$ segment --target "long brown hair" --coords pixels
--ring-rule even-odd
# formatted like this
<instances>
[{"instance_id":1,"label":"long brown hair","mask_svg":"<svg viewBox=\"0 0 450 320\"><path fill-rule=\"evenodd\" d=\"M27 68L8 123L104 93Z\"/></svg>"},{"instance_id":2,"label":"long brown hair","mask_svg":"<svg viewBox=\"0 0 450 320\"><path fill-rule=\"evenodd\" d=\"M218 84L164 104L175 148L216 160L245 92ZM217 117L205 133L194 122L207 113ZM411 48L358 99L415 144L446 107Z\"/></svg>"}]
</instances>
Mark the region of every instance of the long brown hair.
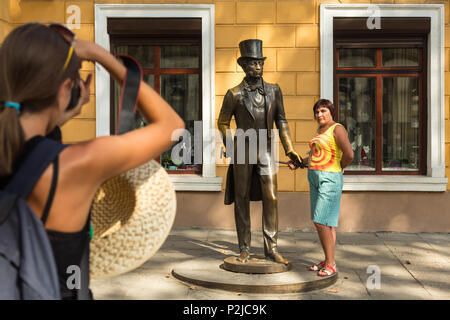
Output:
<instances>
[{"instance_id":1,"label":"long brown hair","mask_svg":"<svg viewBox=\"0 0 450 320\"><path fill-rule=\"evenodd\" d=\"M38 23L28 23L13 30L5 39L0 48L0 177L10 175L13 171L15 162L21 151L24 141L24 133L19 121L19 113L13 108L4 106L7 101L20 103L20 112L37 113L55 104L59 87L66 78L77 80L79 76L78 72L81 62L74 53L64 73L63 66L67 58L70 45L58 32Z\"/></svg>"}]
</instances>

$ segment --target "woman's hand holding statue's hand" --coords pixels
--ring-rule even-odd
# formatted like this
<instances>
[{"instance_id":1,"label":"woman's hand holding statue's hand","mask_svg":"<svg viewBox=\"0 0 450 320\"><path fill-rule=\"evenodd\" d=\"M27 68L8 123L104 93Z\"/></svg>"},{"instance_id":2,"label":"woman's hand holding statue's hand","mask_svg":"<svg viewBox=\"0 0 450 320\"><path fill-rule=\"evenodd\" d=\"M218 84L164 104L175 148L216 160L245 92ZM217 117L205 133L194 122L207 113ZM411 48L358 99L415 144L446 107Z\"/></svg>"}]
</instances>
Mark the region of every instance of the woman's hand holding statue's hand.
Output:
<instances>
[{"instance_id":1,"label":"woman's hand holding statue's hand","mask_svg":"<svg viewBox=\"0 0 450 320\"><path fill-rule=\"evenodd\" d=\"M306 167L306 165L303 159L299 156L297 152L293 151L292 151L287 154L291 161L288 164L288 165L291 170L295 170L300 167L302 169Z\"/></svg>"},{"instance_id":2,"label":"woman's hand holding statue's hand","mask_svg":"<svg viewBox=\"0 0 450 320\"><path fill-rule=\"evenodd\" d=\"M289 161L288 166L290 169L291 170L295 170L299 167L295 166L295 165L292 161Z\"/></svg>"}]
</instances>

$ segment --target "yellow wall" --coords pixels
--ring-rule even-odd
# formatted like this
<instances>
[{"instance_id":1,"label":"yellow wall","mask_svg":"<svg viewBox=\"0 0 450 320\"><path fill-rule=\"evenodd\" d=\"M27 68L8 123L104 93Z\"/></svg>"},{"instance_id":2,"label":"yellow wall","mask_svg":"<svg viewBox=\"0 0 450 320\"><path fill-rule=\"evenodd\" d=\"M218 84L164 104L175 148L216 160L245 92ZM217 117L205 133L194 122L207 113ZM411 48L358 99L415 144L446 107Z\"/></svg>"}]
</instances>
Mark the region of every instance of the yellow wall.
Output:
<instances>
[{"instance_id":1,"label":"yellow wall","mask_svg":"<svg viewBox=\"0 0 450 320\"><path fill-rule=\"evenodd\" d=\"M11 28L9 21L10 21L10 7L8 2L3 0L0 4L0 42L2 41L9 32Z\"/></svg>"},{"instance_id":2,"label":"yellow wall","mask_svg":"<svg viewBox=\"0 0 450 320\"><path fill-rule=\"evenodd\" d=\"M216 86L216 98L215 113L217 118L226 90L238 84L244 76L236 61L239 55L238 42L248 38L258 38L263 40L264 49L263 54L267 57L264 75L266 81L280 84L283 93L286 112L296 150L302 155L307 151L307 142L311 137L315 127L312 115L312 103L319 98L320 91L319 22L319 3L445 3L445 79L446 143L446 164L447 176L450 176L450 122L449 118L450 96L450 71L449 67L450 51L449 0L428 1L424 0L282 0L123 0L81 0L75 1L65 0L21 0L1 0L0 5L0 42L12 27L30 21L53 21L65 23L67 19L66 8L74 3L81 8L81 29L76 31L79 37L88 40L94 41L94 3L215 3L215 8ZM78 117L64 126L63 133L67 142L74 142L95 137L95 89L93 84L91 102ZM308 191L307 181L304 170L297 170L294 174L286 168L279 168L279 191ZM95 70L93 64L84 63L82 73L86 74ZM226 165L218 164L217 175L226 177ZM284 160L284 152L280 149L280 158Z\"/></svg>"}]
</instances>

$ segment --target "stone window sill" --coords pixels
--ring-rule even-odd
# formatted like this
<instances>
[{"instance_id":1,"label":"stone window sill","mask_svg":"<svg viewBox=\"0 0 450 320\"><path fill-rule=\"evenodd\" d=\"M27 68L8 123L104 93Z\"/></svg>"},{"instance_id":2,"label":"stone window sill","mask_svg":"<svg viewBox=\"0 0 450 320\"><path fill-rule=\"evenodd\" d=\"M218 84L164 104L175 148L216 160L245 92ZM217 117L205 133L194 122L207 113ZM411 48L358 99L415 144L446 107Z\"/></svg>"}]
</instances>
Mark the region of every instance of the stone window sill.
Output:
<instances>
[{"instance_id":1,"label":"stone window sill","mask_svg":"<svg viewBox=\"0 0 450 320\"><path fill-rule=\"evenodd\" d=\"M392 176L370 175L372 176L344 175L344 184L343 191L406 191L429 192L443 192L447 190L447 185L448 179L445 177L412 176Z\"/></svg>"},{"instance_id":2,"label":"stone window sill","mask_svg":"<svg viewBox=\"0 0 450 320\"><path fill-rule=\"evenodd\" d=\"M192 174L184 174L180 175L170 175L170 178L176 191L222 191L222 177L203 177L198 175Z\"/></svg>"}]
</instances>

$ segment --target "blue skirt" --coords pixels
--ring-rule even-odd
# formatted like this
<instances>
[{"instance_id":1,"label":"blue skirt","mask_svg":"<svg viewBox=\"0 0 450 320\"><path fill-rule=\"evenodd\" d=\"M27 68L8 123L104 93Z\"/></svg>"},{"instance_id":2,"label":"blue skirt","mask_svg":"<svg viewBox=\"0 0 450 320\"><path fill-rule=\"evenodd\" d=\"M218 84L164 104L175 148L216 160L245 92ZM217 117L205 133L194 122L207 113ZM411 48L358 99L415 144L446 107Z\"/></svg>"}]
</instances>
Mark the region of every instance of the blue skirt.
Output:
<instances>
[{"instance_id":1,"label":"blue skirt","mask_svg":"<svg viewBox=\"0 0 450 320\"><path fill-rule=\"evenodd\" d=\"M327 226L337 227L339 215L340 205L343 183L343 172L333 172L314 170L308 170L308 179L310 186L310 197L311 219L315 222Z\"/></svg>"}]
</instances>

